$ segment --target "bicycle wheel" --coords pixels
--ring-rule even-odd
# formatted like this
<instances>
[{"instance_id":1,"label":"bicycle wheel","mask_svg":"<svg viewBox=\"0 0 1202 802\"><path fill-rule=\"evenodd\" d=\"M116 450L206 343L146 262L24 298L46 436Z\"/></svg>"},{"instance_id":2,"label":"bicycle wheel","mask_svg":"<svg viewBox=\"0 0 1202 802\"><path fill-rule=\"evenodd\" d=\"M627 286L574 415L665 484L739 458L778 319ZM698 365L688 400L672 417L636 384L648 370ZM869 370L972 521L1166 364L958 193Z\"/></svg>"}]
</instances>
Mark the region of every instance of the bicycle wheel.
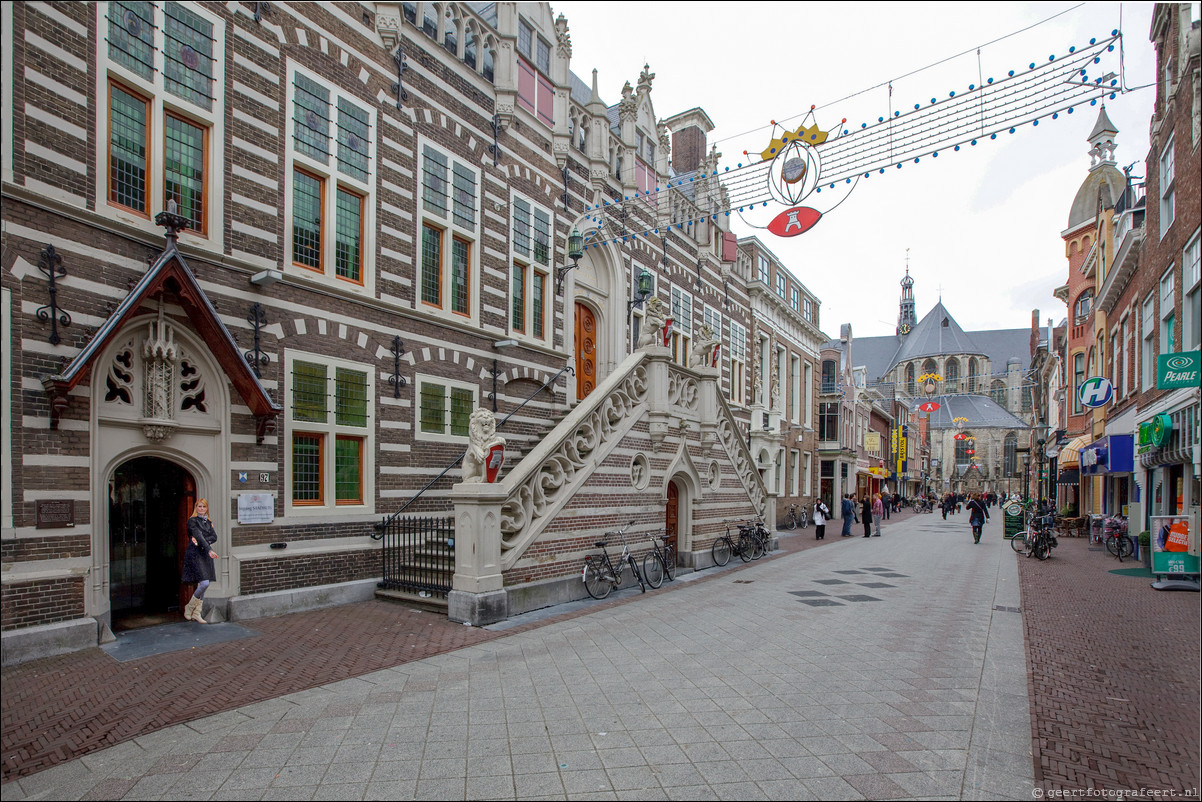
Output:
<instances>
[{"instance_id":1,"label":"bicycle wheel","mask_svg":"<svg viewBox=\"0 0 1202 802\"><path fill-rule=\"evenodd\" d=\"M752 549L753 547L752 560L758 560L768 552L767 537L762 537L757 534L752 539Z\"/></svg>"},{"instance_id":2,"label":"bicycle wheel","mask_svg":"<svg viewBox=\"0 0 1202 802\"><path fill-rule=\"evenodd\" d=\"M658 588L662 585L665 571L662 559L657 551L649 551L644 557L642 563L642 571L648 585L654 589Z\"/></svg>"},{"instance_id":3,"label":"bicycle wheel","mask_svg":"<svg viewBox=\"0 0 1202 802\"><path fill-rule=\"evenodd\" d=\"M635 579L637 580L641 588L641 592L645 593L646 589L646 583L635 559L632 555L628 555L627 562Z\"/></svg>"},{"instance_id":4,"label":"bicycle wheel","mask_svg":"<svg viewBox=\"0 0 1202 802\"><path fill-rule=\"evenodd\" d=\"M790 513L787 519L787 528L791 530L796 530L798 523L797 518L794 514Z\"/></svg>"},{"instance_id":5,"label":"bicycle wheel","mask_svg":"<svg viewBox=\"0 0 1202 802\"><path fill-rule=\"evenodd\" d=\"M802 529L808 528L809 522L809 515L803 511L800 515L800 525Z\"/></svg>"},{"instance_id":6,"label":"bicycle wheel","mask_svg":"<svg viewBox=\"0 0 1202 802\"><path fill-rule=\"evenodd\" d=\"M724 566L729 562L731 554L731 543L727 537L723 536L716 539L713 544L711 550L711 555L716 566Z\"/></svg>"},{"instance_id":7,"label":"bicycle wheel","mask_svg":"<svg viewBox=\"0 0 1202 802\"><path fill-rule=\"evenodd\" d=\"M1035 543L1033 549L1034 556L1041 561L1047 560L1050 555L1050 547L1044 538L1040 537Z\"/></svg>"},{"instance_id":8,"label":"bicycle wheel","mask_svg":"<svg viewBox=\"0 0 1202 802\"><path fill-rule=\"evenodd\" d=\"M666 576L670 581L674 581L676 574L676 555L674 547L669 544L663 549L663 560Z\"/></svg>"},{"instance_id":9,"label":"bicycle wheel","mask_svg":"<svg viewBox=\"0 0 1202 802\"><path fill-rule=\"evenodd\" d=\"M1028 533L1026 531L1022 531L1013 536L1010 542L1013 551L1017 553L1025 553L1027 549L1026 545L1026 541Z\"/></svg>"},{"instance_id":10,"label":"bicycle wheel","mask_svg":"<svg viewBox=\"0 0 1202 802\"><path fill-rule=\"evenodd\" d=\"M741 535L735 549L743 562L750 562L754 557L754 538L746 535Z\"/></svg>"},{"instance_id":11,"label":"bicycle wheel","mask_svg":"<svg viewBox=\"0 0 1202 802\"><path fill-rule=\"evenodd\" d=\"M1105 545L1108 551L1112 556L1119 557L1118 542L1118 538L1113 535L1106 537Z\"/></svg>"},{"instance_id":12,"label":"bicycle wheel","mask_svg":"<svg viewBox=\"0 0 1202 802\"><path fill-rule=\"evenodd\" d=\"M583 579L586 589L591 597L598 600L603 599L609 595L613 587L613 582L604 576L601 569L591 561L587 561L583 571Z\"/></svg>"},{"instance_id":13,"label":"bicycle wheel","mask_svg":"<svg viewBox=\"0 0 1202 802\"><path fill-rule=\"evenodd\" d=\"M1120 562L1126 557L1130 557L1134 551L1134 544L1132 540L1129 536L1123 535L1117 538L1118 542L1117 553Z\"/></svg>"}]
</instances>

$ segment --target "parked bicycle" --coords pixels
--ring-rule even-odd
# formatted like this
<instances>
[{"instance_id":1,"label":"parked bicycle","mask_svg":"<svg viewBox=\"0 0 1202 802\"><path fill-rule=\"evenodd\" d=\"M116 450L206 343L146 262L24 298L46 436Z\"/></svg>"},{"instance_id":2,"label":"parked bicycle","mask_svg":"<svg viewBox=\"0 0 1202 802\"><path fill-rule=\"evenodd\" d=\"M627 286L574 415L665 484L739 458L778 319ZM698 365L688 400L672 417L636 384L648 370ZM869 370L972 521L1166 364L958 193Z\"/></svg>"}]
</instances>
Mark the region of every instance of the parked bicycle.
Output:
<instances>
[{"instance_id":1,"label":"parked bicycle","mask_svg":"<svg viewBox=\"0 0 1202 802\"><path fill-rule=\"evenodd\" d=\"M655 589L661 586L665 577L670 581L675 580L676 570L676 554L674 545L667 539L666 532L660 533L652 533L650 537L652 549L643 556L642 574L648 585Z\"/></svg>"},{"instance_id":2,"label":"parked bicycle","mask_svg":"<svg viewBox=\"0 0 1202 802\"><path fill-rule=\"evenodd\" d=\"M785 520L786 527L791 530L795 530L799 526L803 529L807 528L809 523L809 516L805 508L798 509L797 504L790 504Z\"/></svg>"},{"instance_id":3,"label":"parked bicycle","mask_svg":"<svg viewBox=\"0 0 1202 802\"><path fill-rule=\"evenodd\" d=\"M729 561L732 553L738 554L743 561L747 562L762 556L762 543L754 533L754 524L738 524L738 538L731 539L730 530L731 522L727 521L727 527L726 532L715 540L711 549L711 554L715 564L719 566L725 566Z\"/></svg>"},{"instance_id":4,"label":"parked bicycle","mask_svg":"<svg viewBox=\"0 0 1202 802\"><path fill-rule=\"evenodd\" d=\"M582 579L589 595L596 599L605 599L615 587L620 587L623 583L625 570L627 566L645 594L646 585L637 563L626 542L624 529L633 525L634 520L624 528L604 533L603 539L594 545L602 550L600 555L590 555L586 557L582 573ZM622 552L616 561L612 560L607 549L608 538L612 535L617 535L622 541Z\"/></svg>"},{"instance_id":5,"label":"parked bicycle","mask_svg":"<svg viewBox=\"0 0 1202 802\"><path fill-rule=\"evenodd\" d=\"M1054 523L1054 516L1049 515L1031 517L1027 529L1015 535L1011 542L1012 549L1016 552L1023 553L1028 557L1033 556L1040 560L1045 560L1051 555L1051 549L1057 546L1058 542L1053 531Z\"/></svg>"},{"instance_id":6,"label":"parked bicycle","mask_svg":"<svg viewBox=\"0 0 1202 802\"><path fill-rule=\"evenodd\" d=\"M1123 558L1132 556L1135 549L1133 540L1128 534L1128 528L1127 521L1118 515L1103 520L1103 531L1105 535L1105 543L1107 550L1121 562Z\"/></svg>"},{"instance_id":7,"label":"parked bicycle","mask_svg":"<svg viewBox=\"0 0 1202 802\"><path fill-rule=\"evenodd\" d=\"M754 521L748 523L748 525L751 535L759 541L760 545L759 553L751 559L757 559L772 550L772 534L765 525L762 518L758 518Z\"/></svg>"}]
</instances>

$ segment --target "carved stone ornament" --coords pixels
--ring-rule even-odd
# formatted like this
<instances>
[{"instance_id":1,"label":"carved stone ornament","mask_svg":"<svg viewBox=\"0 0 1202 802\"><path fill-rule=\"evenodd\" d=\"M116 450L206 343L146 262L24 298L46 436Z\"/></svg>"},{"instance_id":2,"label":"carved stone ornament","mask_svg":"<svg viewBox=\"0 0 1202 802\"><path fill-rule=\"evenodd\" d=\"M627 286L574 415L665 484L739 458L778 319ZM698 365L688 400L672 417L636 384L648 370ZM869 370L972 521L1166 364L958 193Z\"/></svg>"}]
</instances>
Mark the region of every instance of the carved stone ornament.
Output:
<instances>
[{"instance_id":1,"label":"carved stone ornament","mask_svg":"<svg viewBox=\"0 0 1202 802\"><path fill-rule=\"evenodd\" d=\"M644 309L644 318L640 327L639 339L636 345L636 349L644 349L656 347L662 347L663 329L667 319L667 311L662 300L657 296L653 296L646 301Z\"/></svg>"},{"instance_id":2,"label":"carved stone ornament","mask_svg":"<svg viewBox=\"0 0 1202 802\"><path fill-rule=\"evenodd\" d=\"M713 490L719 489L721 480L721 475L719 463L715 460L710 463L708 471L708 485Z\"/></svg>"},{"instance_id":3,"label":"carved stone ornament","mask_svg":"<svg viewBox=\"0 0 1202 802\"><path fill-rule=\"evenodd\" d=\"M158 320L148 324L148 335L143 344L144 376L143 431L146 437L155 442L161 442L173 434L178 424L173 420L176 404L177 370L179 358L179 350L174 340L174 332L171 326L164 321L161 305Z\"/></svg>"},{"instance_id":4,"label":"carved stone ornament","mask_svg":"<svg viewBox=\"0 0 1202 802\"><path fill-rule=\"evenodd\" d=\"M631 482L633 487L637 490L644 490L648 487L650 480L650 467L646 456L640 453L635 455L631 464Z\"/></svg>"},{"instance_id":5,"label":"carved stone ornament","mask_svg":"<svg viewBox=\"0 0 1202 802\"><path fill-rule=\"evenodd\" d=\"M401 26L401 16L394 13L386 13L379 10L380 6L378 4L376 18L376 30L388 50L392 50L399 43Z\"/></svg>"}]
</instances>

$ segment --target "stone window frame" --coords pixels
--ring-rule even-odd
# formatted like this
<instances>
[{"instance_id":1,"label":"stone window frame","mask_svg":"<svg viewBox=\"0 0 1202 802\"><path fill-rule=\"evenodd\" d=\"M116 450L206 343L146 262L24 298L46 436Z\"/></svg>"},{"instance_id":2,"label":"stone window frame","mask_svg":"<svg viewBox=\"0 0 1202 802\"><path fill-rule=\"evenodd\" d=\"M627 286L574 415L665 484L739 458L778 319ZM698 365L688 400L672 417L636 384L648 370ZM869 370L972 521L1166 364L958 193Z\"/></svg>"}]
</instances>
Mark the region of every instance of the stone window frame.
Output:
<instances>
[{"instance_id":1,"label":"stone window frame","mask_svg":"<svg viewBox=\"0 0 1202 802\"><path fill-rule=\"evenodd\" d=\"M186 243L218 255L224 252L224 166L226 162L224 105L221 99L225 90L225 62L226 24L223 19L194 4L187 5L185 10L212 25L212 71L213 103L206 109L167 89L165 71L166 2L152 2L152 68L149 80L112 57L105 40L109 24L109 12L116 4L102 1L94 5L96 30L101 33L101 44L96 47L95 97L104 99L104 107L100 111L103 128L95 140L96 165L100 165L94 187L95 208L103 214L158 238L162 232L153 219L159 212L166 211L166 118L173 117L203 130L204 220L203 232L188 228L180 234ZM140 210L112 202L110 196L111 90L115 86L143 101L147 110L146 123L145 189L146 209Z\"/></svg>"},{"instance_id":2,"label":"stone window frame","mask_svg":"<svg viewBox=\"0 0 1202 802\"><path fill-rule=\"evenodd\" d=\"M483 239L483 201L484 193L481 170L473 164L473 159L455 153L424 136L418 135L414 184L416 207L414 241L417 245L414 264L414 309L458 325L480 326L482 275L481 274ZM426 208L424 197L425 156L427 149L442 156L447 162L447 194L449 205L445 217ZM422 245L426 227L438 229L442 236L439 272L440 294L438 303L424 301L422 295ZM453 310L447 289L452 286L453 244L457 241L468 245L467 278L468 309L466 313ZM457 215L454 208L455 175L456 167L473 178L475 190L471 226L462 224L463 215Z\"/></svg>"},{"instance_id":3,"label":"stone window frame","mask_svg":"<svg viewBox=\"0 0 1202 802\"><path fill-rule=\"evenodd\" d=\"M547 346L551 343L553 303L552 267L557 263L555 242L556 218L553 210L518 192L510 192L510 212L508 224L509 259L508 263L506 319L509 335L513 338L541 346ZM546 217L548 238L546 260L538 259L535 244L536 224L539 213ZM523 281L522 292L523 326L520 330L514 326L515 272L519 266L522 270ZM519 203L526 205L530 212L525 224L529 246L524 254L519 250L517 232L519 222L516 216ZM542 335L535 334L534 289L540 277L543 290L542 311Z\"/></svg>"},{"instance_id":4,"label":"stone window frame","mask_svg":"<svg viewBox=\"0 0 1202 802\"><path fill-rule=\"evenodd\" d=\"M377 369L370 363L359 362L287 348L284 357L284 455L284 517L344 516L350 514L374 513L376 485L376 422L375 385ZM297 435L310 435L322 438L323 447L321 462L323 488L320 502L295 502L293 496L294 470L292 445ZM296 406L294 396L294 366L298 362L323 366L326 370L327 392L326 422L293 420ZM362 441L360 474L361 498L356 502L337 502L335 471L336 448L330 446L340 437L358 439ZM365 374L366 424L362 427L337 422L335 381L339 368Z\"/></svg>"},{"instance_id":5,"label":"stone window frame","mask_svg":"<svg viewBox=\"0 0 1202 802\"><path fill-rule=\"evenodd\" d=\"M377 269L376 253L376 187L378 151L379 118L374 106L290 59L287 65L284 93L285 127L283 134L285 153L283 197L284 207L282 262L285 273L343 291L374 298ZM329 130L325 137L326 163L297 149L296 90L298 75L328 92ZM294 237L295 193L298 173L316 181L320 184L321 249L318 268L297 261ZM339 169L339 138L338 133L339 105L344 102L367 115L366 179ZM359 278L355 279L338 275L337 266L339 199L343 194L359 199Z\"/></svg>"}]
</instances>

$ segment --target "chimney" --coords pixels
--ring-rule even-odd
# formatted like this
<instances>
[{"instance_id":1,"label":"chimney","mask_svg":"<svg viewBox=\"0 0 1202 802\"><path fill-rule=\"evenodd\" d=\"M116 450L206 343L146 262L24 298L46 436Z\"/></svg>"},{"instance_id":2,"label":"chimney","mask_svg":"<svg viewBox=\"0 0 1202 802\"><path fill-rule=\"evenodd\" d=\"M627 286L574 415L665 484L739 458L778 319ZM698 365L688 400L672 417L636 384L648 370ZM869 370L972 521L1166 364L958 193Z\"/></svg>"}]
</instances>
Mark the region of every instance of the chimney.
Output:
<instances>
[{"instance_id":1,"label":"chimney","mask_svg":"<svg viewBox=\"0 0 1202 802\"><path fill-rule=\"evenodd\" d=\"M714 125L706 113L701 108L695 108L669 118L664 121L672 133L671 151L672 155L672 168L677 175L694 171L703 162L707 154L707 134L714 129Z\"/></svg>"}]
</instances>

